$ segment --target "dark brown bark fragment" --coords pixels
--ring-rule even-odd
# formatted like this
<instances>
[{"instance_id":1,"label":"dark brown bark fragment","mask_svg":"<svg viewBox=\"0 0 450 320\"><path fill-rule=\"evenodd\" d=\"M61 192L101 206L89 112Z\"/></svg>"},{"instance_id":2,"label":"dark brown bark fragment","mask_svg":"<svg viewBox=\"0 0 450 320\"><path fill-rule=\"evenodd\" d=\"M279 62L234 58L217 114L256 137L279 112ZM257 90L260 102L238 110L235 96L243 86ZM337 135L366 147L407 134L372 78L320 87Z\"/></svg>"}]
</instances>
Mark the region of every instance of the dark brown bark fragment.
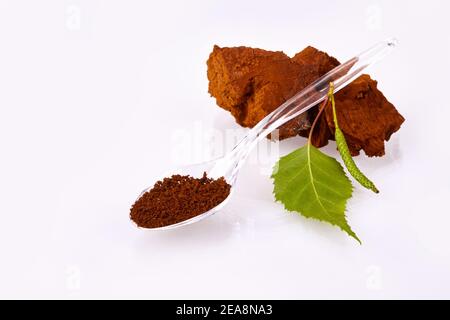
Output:
<instances>
[{"instance_id":1,"label":"dark brown bark fragment","mask_svg":"<svg viewBox=\"0 0 450 320\"><path fill-rule=\"evenodd\" d=\"M336 59L312 47L308 47L291 58L282 52L275 52L245 47L223 48L215 46L208 60L209 93L215 97L218 105L231 113L239 124L245 127L252 127L285 101L339 64ZM335 95L339 124L348 142L351 153L356 156L362 148L368 156L380 156L384 154L384 141L399 129L404 119L377 88L377 82L364 74ZM279 128L279 138L284 139L298 135L305 136L309 135L309 128L317 113L317 106ZM327 108L321 117L312 137L312 142L317 148L325 145L334 138L334 129L331 108Z\"/></svg>"}]
</instances>

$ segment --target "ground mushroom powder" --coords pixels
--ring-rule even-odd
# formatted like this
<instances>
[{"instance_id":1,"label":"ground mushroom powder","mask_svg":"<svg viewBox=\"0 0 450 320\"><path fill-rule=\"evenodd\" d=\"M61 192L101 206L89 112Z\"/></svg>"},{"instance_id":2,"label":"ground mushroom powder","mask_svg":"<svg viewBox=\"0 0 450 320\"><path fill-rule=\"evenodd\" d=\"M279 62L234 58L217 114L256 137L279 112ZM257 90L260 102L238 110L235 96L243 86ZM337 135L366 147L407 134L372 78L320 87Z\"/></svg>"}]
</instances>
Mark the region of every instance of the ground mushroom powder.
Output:
<instances>
[{"instance_id":1,"label":"ground mushroom powder","mask_svg":"<svg viewBox=\"0 0 450 320\"><path fill-rule=\"evenodd\" d=\"M174 175L157 182L152 189L144 193L134 204L131 209L130 217L139 227L148 228L156 228L170 225L184 221L206 212L215 207L225 200L229 195L231 187L223 177L218 179L211 179L204 173L202 178L195 178L190 176Z\"/></svg>"}]
</instances>

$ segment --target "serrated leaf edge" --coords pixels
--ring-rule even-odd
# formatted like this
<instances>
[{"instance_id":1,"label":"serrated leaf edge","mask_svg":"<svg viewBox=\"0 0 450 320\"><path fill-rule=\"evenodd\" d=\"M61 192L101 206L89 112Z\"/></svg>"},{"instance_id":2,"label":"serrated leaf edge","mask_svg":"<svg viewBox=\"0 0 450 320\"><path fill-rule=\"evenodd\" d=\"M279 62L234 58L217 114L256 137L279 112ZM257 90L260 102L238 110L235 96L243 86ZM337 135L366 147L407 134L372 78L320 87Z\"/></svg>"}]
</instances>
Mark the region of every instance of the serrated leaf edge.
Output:
<instances>
[{"instance_id":1,"label":"serrated leaf edge","mask_svg":"<svg viewBox=\"0 0 450 320\"><path fill-rule=\"evenodd\" d=\"M347 203L344 204L344 220L349 230L345 230L340 224L336 223L335 219L328 211L323 204L315 186L314 181L314 177L312 171L311 161L310 154L311 144L308 140L307 145L307 165L310 178L311 182L316 198L315 200L320 204L327 216L331 218L330 221L322 219L318 217L306 216L301 212L296 210L292 210L288 209L284 203L279 199L276 192L274 187L273 193L277 201L282 203L285 209L289 212L295 212L300 213L303 217L328 223L331 225L337 226L343 231L353 238L361 244L362 242L350 226L347 221ZM329 157L335 159L339 165L348 181L350 182L352 191L354 190L354 188L342 165L334 157ZM298 172L294 178L290 179L290 181L294 180L299 174ZM272 178L275 179L275 174L272 174ZM279 161L275 165L275 166L279 165ZM329 155L323 154L327 156ZM321 152L320 150L317 151Z\"/></svg>"}]
</instances>

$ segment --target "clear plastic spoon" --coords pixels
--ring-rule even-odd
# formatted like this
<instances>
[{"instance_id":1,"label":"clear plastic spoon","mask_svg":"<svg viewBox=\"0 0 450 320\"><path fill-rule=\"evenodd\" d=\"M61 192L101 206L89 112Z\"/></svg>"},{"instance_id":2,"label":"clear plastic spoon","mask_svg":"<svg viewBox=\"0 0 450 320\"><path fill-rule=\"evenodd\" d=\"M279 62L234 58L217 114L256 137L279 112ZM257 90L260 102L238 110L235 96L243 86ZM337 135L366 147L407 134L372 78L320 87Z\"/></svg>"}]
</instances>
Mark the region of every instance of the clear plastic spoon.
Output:
<instances>
[{"instance_id":1,"label":"clear plastic spoon","mask_svg":"<svg viewBox=\"0 0 450 320\"><path fill-rule=\"evenodd\" d=\"M205 171L208 177L213 178L217 178L224 177L227 182L231 185L231 191L228 197L221 203L208 211L187 220L163 227L148 229L151 230L164 230L176 228L197 222L213 214L222 209L230 197L240 169L247 158L250 152L257 143L260 140L282 125L323 101L327 96L330 82L334 82L334 92L337 92L362 74L363 70L384 58L387 55L396 47L398 41L394 38L390 38L377 44L335 68L292 97L263 119L254 127L247 134L229 153L220 158L206 162L178 168L171 173L176 174L189 175L195 177L201 177ZM150 190L153 186L144 190L138 198L138 199L146 192Z\"/></svg>"}]
</instances>

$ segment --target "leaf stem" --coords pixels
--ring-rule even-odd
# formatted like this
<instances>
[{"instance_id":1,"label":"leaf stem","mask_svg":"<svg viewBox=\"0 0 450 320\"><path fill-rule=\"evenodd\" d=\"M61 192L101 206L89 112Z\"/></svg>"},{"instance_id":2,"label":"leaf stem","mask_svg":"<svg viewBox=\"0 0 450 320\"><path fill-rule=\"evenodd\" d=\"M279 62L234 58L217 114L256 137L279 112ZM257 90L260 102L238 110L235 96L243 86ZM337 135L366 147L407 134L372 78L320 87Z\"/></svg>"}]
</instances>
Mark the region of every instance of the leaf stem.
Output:
<instances>
[{"instance_id":1,"label":"leaf stem","mask_svg":"<svg viewBox=\"0 0 450 320\"><path fill-rule=\"evenodd\" d=\"M308 138L308 143L311 143L312 135L312 134L317 123L323 111L327 105L329 100L329 97L326 97L324 101L322 103L319 108L319 110L316 116L310 129L309 135Z\"/></svg>"},{"instance_id":2,"label":"leaf stem","mask_svg":"<svg viewBox=\"0 0 450 320\"><path fill-rule=\"evenodd\" d=\"M332 82L330 82L329 87L329 91L328 95L332 106L333 115L333 119L335 123L335 126L338 126L338 123L337 118L335 105L334 92L334 83Z\"/></svg>"}]
</instances>

